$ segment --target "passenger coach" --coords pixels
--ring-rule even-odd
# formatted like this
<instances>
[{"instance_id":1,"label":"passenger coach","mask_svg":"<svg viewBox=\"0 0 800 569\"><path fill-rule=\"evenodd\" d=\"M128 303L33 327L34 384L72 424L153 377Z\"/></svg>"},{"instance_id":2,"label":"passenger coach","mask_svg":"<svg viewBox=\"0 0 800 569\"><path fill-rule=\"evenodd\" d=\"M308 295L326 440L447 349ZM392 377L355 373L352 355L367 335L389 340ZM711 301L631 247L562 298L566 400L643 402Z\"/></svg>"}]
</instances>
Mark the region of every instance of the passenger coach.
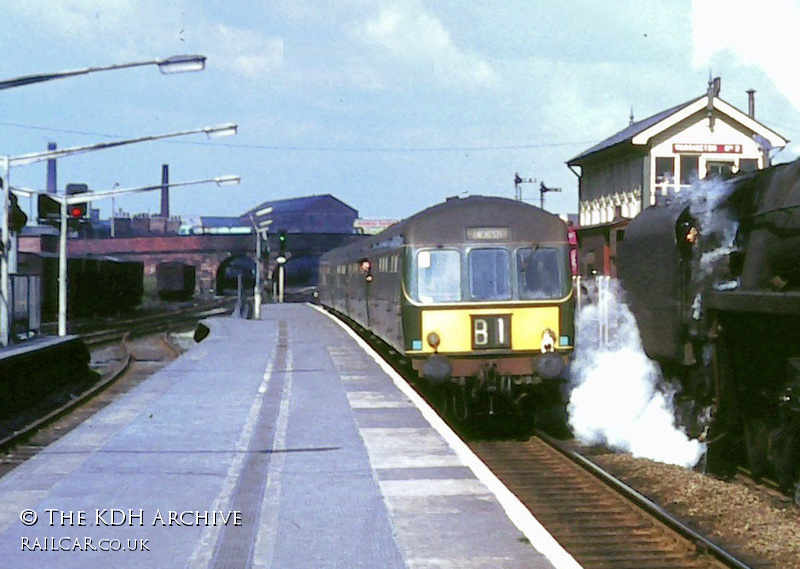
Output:
<instances>
[{"instance_id":1,"label":"passenger coach","mask_svg":"<svg viewBox=\"0 0 800 569\"><path fill-rule=\"evenodd\" d=\"M566 225L556 216L521 202L502 198L476 196L450 199L401 221L377 235L327 253L321 258L319 291L321 303L362 326L409 360L420 376L443 390L448 411L463 422L476 413L531 412L542 405L562 405L560 389L566 363L574 345L574 306Z\"/></svg>"}]
</instances>

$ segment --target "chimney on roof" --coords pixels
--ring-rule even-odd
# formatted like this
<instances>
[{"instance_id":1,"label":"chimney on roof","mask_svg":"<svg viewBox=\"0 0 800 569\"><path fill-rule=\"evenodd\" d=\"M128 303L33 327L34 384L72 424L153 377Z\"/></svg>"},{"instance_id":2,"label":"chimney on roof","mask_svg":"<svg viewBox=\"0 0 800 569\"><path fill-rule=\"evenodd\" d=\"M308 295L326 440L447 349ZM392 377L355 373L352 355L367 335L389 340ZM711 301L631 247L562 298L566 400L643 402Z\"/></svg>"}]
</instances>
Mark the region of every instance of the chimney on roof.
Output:
<instances>
[{"instance_id":1,"label":"chimney on roof","mask_svg":"<svg viewBox=\"0 0 800 569\"><path fill-rule=\"evenodd\" d=\"M748 114L750 118L755 118L755 108L754 93L756 92L753 88L746 91L748 95Z\"/></svg>"}]
</instances>

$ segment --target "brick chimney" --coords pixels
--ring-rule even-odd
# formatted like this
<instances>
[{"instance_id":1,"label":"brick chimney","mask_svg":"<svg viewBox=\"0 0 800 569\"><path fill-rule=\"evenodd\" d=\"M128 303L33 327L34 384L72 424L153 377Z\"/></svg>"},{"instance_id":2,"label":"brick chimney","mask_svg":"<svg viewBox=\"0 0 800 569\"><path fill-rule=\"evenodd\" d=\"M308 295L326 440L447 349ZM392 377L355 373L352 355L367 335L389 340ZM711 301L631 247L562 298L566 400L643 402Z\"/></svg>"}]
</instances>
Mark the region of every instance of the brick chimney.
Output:
<instances>
[{"instance_id":1,"label":"brick chimney","mask_svg":"<svg viewBox=\"0 0 800 569\"><path fill-rule=\"evenodd\" d=\"M161 183L162 185L161 194L160 217L165 218L169 218L169 168L168 164L162 164L162 178Z\"/></svg>"}]
</instances>

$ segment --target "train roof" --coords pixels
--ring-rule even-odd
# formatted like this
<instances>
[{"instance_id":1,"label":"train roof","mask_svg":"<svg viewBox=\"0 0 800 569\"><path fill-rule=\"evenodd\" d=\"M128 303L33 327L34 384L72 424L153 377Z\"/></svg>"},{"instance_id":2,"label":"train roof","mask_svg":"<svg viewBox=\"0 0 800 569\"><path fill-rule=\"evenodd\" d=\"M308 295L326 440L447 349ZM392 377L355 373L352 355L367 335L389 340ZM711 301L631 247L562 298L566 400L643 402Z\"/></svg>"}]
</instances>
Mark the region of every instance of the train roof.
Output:
<instances>
[{"instance_id":1,"label":"train roof","mask_svg":"<svg viewBox=\"0 0 800 569\"><path fill-rule=\"evenodd\" d=\"M485 243L567 243L567 231L565 223L557 216L539 208L522 202L505 198L482 196L471 196L465 198L453 197L419 212L391 226L382 232L346 246L335 249L323 255L323 259L367 257L377 249L402 245L433 246L468 242L467 229L487 229L508 228L506 236L493 239L486 239Z\"/></svg>"}]
</instances>

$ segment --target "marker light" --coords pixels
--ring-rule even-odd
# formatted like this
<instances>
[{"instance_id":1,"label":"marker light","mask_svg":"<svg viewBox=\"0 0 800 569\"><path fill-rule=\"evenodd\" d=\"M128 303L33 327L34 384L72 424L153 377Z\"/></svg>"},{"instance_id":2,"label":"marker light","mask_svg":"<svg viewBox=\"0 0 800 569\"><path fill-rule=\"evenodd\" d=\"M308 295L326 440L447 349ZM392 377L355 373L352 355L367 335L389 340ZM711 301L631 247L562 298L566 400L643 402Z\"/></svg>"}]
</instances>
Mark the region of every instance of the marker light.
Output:
<instances>
[{"instance_id":1,"label":"marker light","mask_svg":"<svg viewBox=\"0 0 800 569\"><path fill-rule=\"evenodd\" d=\"M556 340L555 333L550 329L548 328L543 331L542 335L541 344L541 353L554 352L555 348Z\"/></svg>"},{"instance_id":2,"label":"marker light","mask_svg":"<svg viewBox=\"0 0 800 569\"><path fill-rule=\"evenodd\" d=\"M426 339L429 346L436 351L440 344L440 339L439 335L435 332L431 332L427 335Z\"/></svg>"}]
</instances>

